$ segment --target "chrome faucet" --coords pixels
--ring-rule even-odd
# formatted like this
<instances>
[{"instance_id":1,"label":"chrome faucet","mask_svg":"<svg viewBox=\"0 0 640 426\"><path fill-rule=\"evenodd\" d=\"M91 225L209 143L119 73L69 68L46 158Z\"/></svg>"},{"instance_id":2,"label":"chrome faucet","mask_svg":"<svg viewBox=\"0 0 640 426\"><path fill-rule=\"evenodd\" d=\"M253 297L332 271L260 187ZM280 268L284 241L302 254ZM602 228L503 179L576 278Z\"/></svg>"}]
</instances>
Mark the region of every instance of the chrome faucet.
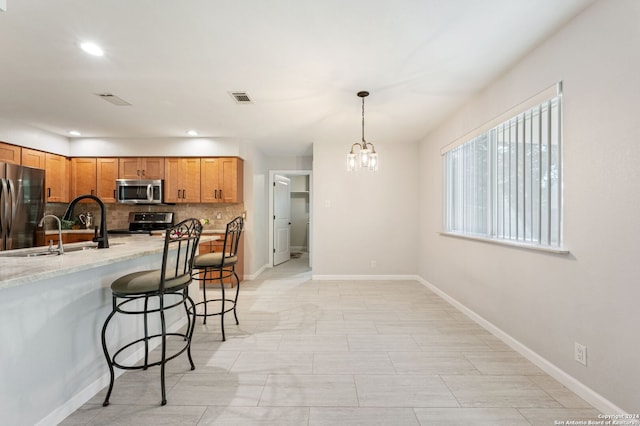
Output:
<instances>
[{"instance_id":1,"label":"chrome faucet","mask_svg":"<svg viewBox=\"0 0 640 426\"><path fill-rule=\"evenodd\" d=\"M58 226L58 248L53 250L53 242L54 241L50 240L49 249L50 252L55 252L56 250L59 255L64 254L62 235L61 229L62 230L61 220L55 215L47 214L41 219L38 226L43 227L46 218L52 218L56 219Z\"/></svg>"},{"instance_id":2,"label":"chrome faucet","mask_svg":"<svg viewBox=\"0 0 640 426\"><path fill-rule=\"evenodd\" d=\"M86 199L92 199L99 205L101 213L101 218L99 232L97 226L95 229L95 234L92 240L94 242L98 242L98 248L109 248L107 228L106 225L106 208L103 202L96 196L89 194L81 195L72 200L68 206L63 216L63 220L71 220L72 215L76 204L81 200Z\"/></svg>"}]
</instances>

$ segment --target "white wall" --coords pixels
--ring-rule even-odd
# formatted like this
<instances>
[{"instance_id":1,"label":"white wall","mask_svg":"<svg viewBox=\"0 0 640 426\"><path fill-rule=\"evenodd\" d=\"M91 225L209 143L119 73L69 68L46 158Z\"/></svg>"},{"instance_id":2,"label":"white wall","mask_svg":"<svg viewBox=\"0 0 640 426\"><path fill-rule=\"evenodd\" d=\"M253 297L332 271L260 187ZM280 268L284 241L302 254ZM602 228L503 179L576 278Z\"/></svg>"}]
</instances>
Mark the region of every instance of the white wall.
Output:
<instances>
[{"instance_id":1,"label":"white wall","mask_svg":"<svg viewBox=\"0 0 640 426\"><path fill-rule=\"evenodd\" d=\"M19 123L2 119L0 117L0 141L29 148L55 153L60 155L69 156L69 139L49 132Z\"/></svg>"},{"instance_id":2,"label":"white wall","mask_svg":"<svg viewBox=\"0 0 640 426\"><path fill-rule=\"evenodd\" d=\"M70 156L95 156L104 157L113 156L117 157L134 156L186 156L190 157L197 156L241 156L242 143L234 140L221 140L205 138L76 138L70 141Z\"/></svg>"},{"instance_id":3,"label":"white wall","mask_svg":"<svg viewBox=\"0 0 640 426\"><path fill-rule=\"evenodd\" d=\"M415 275L417 271L418 183L418 145L414 143L375 144L380 157L380 170L375 173L366 171L346 172L346 155L351 145L319 142L314 144L313 169L313 235L312 250L314 254L313 269L314 278L329 278L337 276L348 276L352 277L374 275L380 276ZM376 267L371 267L371 261L376 261Z\"/></svg>"},{"instance_id":4,"label":"white wall","mask_svg":"<svg viewBox=\"0 0 640 426\"><path fill-rule=\"evenodd\" d=\"M245 223L244 249L245 261L244 265L245 279L254 278L268 263L268 254L267 250L268 244L268 171L264 155L258 150L248 145L243 148L242 156L245 160L244 165L244 204L247 215Z\"/></svg>"},{"instance_id":5,"label":"white wall","mask_svg":"<svg viewBox=\"0 0 640 426\"><path fill-rule=\"evenodd\" d=\"M640 339L638 334L640 289L640 132L637 97L640 91L640 3L634 0L600 0L530 54L433 133L420 146L420 159L423 164L420 175L420 242L419 275L431 283L612 403L632 414L640 412ZM564 81L564 242L571 255L556 255L440 236L442 203L441 147L559 80ZM588 367L573 361L575 341L587 345Z\"/></svg>"}]
</instances>

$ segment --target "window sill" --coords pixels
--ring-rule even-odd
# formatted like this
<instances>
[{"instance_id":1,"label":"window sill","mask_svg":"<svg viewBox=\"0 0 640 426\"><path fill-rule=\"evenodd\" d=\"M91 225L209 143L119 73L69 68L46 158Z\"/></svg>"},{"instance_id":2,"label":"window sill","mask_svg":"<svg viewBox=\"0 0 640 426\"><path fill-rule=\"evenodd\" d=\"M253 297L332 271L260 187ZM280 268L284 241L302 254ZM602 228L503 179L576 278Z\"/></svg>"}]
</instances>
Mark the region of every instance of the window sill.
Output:
<instances>
[{"instance_id":1,"label":"window sill","mask_svg":"<svg viewBox=\"0 0 640 426\"><path fill-rule=\"evenodd\" d=\"M448 232L439 232L440 235L450 237L473 240L483 242L519 248L531 250L564 255L569 254L569 249L557 248L533 245L505 240L501 240L489 238L473 236Z\"/></svg>"}]
</instances>

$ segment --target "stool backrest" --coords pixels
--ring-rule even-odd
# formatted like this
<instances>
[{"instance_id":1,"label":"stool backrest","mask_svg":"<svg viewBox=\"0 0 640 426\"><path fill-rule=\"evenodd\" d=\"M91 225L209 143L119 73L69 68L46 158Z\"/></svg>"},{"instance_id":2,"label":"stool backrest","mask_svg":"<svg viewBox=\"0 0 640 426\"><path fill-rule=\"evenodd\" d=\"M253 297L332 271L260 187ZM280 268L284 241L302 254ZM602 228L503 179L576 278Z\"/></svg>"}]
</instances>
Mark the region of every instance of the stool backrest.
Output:
<instances>
[{"instance_id":1,"label":"stool backrest","mask_svg":"<svg viewBox=\"0 0 640 426\"><path fill-rule=\"evenodd\" d=\"M178 280L173 282L190 282L193 268L193 260L198 248L198 245L202 230L202 223L197 219L191 218L183 221L166 230L161 275L161 286L160 291L164 292L165 287L171 287L166 285L167 281Z\"/></svg>"},{"instance_id":2,"label":"stool backrest","mask_svg":"<svg viewBox=\"0 0 640 426\"><path fill-rule=\"evenodd\" d=\"M225 260L231 257L235 257L237 255L240 238L241 234L243 230L244 221L242 217L238 216L226 225L226 229L224 242L223 247L223 252L222 267L225 263Z\"/></svg>"}]
</instances>

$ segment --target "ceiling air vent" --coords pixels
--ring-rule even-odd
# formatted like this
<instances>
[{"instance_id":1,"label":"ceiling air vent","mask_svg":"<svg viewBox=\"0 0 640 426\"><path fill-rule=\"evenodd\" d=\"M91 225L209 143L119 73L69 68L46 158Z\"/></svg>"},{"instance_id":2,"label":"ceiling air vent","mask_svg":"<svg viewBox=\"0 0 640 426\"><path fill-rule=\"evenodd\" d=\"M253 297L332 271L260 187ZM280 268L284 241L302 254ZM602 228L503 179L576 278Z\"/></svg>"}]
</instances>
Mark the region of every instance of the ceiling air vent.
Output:
<instances>
[{"instance_id":1,"label":"ceiling air vent","mask_svg":"<svg viewBox=\"0 0 640 426\"><path fill-rule=\"evenodd\" d=\"M250 104L253 102L252 101L249 96L246 92L230 92L231 95L235 100L238 104Z\"/></svg>"},{"instance_id":2,"label":"ceiling air vent","mask_svg":"<svg viewBox=\"0 0 640 426\"><path fill-rule=\"evenodd\" d=\"M120 106L128 106L132 105L128 102L117 96L110 93L98 93L96 95L108 102L112 103L113 105Z\"/></svg>"}]
</instances>

